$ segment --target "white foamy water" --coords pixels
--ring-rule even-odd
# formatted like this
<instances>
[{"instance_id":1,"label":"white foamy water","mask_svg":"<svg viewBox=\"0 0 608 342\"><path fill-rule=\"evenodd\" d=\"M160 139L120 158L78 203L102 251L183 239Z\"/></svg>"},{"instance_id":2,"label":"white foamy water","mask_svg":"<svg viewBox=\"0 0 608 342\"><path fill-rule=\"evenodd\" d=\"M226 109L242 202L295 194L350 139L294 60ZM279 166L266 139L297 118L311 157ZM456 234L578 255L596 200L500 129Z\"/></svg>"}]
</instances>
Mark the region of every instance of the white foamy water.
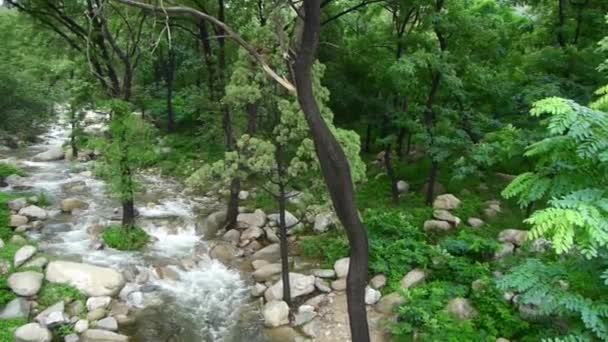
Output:
<instances>
[{"instance_id":1,"label":"white foamy water","mask_svg":"<svg viewBox=\"0 0 608 342\"><path fill-rule=\"evenodd\" d=\"M169 265L179 276L179 280L162 280L150 275L149 284L158 288L166 302L157 309L159 318L177 312L181 320L175 323L183 326L178 331L177 341L191 342L206 341L234 341L230 338L238 327L241 308L249 301L249 290L240 273L202 255L197 256L203 259L192 269L187 271L181 268L181 259L192 257L208 243L196 235L195 212L201 205L200 199L188 197L178 183L154 175L144 174L140 180L148 198L153 198L149 203L137 202L137 209L140 214L138 224L152 237L153 243L143 252L123 252L110 249L95 249L99 242L94 235L87 232L92 226L116 223L119 217L115 210L120 205L106 192L106 183L81 172L93 163L81 163L71 164L65 161L43 162L31 161L31 156L55 146L61 146L69 137L69 130L63 121L51 127L40 143L29 147L24 155L16 161L29 172L21 184L34 187L35 191L44 192L52 201L52 209L58 209L60 200L70 197L82 199L90 205L87 209L74 215L60 215L45 222L45 228L38 232L31 232L31 238L38 240L41 249L65 259L72 259L122 270L129 267L144 270L153 270L156 265ZM66 184L80 182L85 185L85 189L70 193L65 189ZM146 341L150 338L138 338L137 327L135 341Z\"/></svg>"}]
</instances>

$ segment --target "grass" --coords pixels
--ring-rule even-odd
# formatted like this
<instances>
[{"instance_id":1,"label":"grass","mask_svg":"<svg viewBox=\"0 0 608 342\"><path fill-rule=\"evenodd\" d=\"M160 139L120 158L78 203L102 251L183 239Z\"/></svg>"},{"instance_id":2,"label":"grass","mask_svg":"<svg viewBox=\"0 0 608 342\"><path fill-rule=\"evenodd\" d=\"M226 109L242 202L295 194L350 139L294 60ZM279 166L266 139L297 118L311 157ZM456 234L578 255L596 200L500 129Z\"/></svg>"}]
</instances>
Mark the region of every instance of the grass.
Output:
<instances>
[{"instance_id":1,"label":"grass","mask_svg":"<svg viewBox=\"0 0 608 342\"><path fill-rule=\"evenodd\" d=\"M0 180L1 180L11 175L16 174L20 176L25 176L25 172L20 168L12 164L1 162L0 163Z\"/></svg>"},{"instance_id":2,"label":"grass","mask_svg":"<svg viewBox=\"0 0 608 342\"><path fill-rule=\"evenodd\" d=\"M14 337L13 336L16 329L21 326L27 324L27 321L20 319L14 319L10 320L0 320L0 341L5 342L13 341Z\"/></svg>"},{"instance_id":3,"label":"grass","mask_svg":"<svg viewBox=\"0 0 608 342\"><path fill-rule=\"evenodd\" d=\"M148 243L150 239L146 232L142 229L138 227L134 227L127 229L119 225L113 225L104 230L102 237L107 246L116 249L126 251L138 251L143 249Z\"/></svg>"},{"instance_id":4,"label":"grass","mask_svg":"<svg viewBox=\"0 0 608 342\"><path fill-rule=\"evenodd\" d=\"M50 283L46 282L43 286L38 295L38 302L42 308L46 308L62 300L67 303L77 300L85 300L85 297L75 288L67 285Z\"/></svg>"}]
</instances>

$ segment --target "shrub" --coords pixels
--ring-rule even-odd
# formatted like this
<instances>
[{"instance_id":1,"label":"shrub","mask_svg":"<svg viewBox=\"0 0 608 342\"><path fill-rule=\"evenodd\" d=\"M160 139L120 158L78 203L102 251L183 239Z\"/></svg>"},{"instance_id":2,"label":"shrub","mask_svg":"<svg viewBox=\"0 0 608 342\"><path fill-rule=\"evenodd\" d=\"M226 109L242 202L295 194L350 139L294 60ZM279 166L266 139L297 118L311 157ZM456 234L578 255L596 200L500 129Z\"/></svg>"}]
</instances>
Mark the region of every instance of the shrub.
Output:
<instances>
[{"instance_id":1,"label":"shrub","mask_svg":"<svg viewBox=\"0 0 608 342\"><path fill-rule=\"evenodd\" d=\"M339 259L348 255L348 241L342 232L333 231L325 234L314 236L301 240L301 249L302 255L308 258L319 259L322 263L323 267L332 268L335 262Z\"/></svg>"},{"instance_id":2,"label":"shrub","mask_svg":"<svg viewBox=\"0 0 608 342\"><path fill-rule=\"evenodd\" d=\"M16 166L12 164L0 162L0 180L1 180L11 175L16 174L21 176L25 176L25 172L23 170Z\"/></svg>"},{"instance_id":3,"label":"shrub","mask_svg":"<svg viewBox=\"0 0 608 342\"><path fill-rule=\"evenodd\" d=\"M460 231L456 237L448 237L440 243L440 246L446 250L451 254L457 256L465 256L477 260L487 260L491 258L496 250L499 248L498 242L494 239L480 237L470 231L465 229Z\"/></svg>"},{"instance_id":4,"label":"shrub","mask_svg":"<svg viewBox=\"0 0 608 342\"><path fill-rule=\"evenodd\" d=\"M45 283L38 295L38 303L44 308L48 307L62 300L65 302L70 302L76 300L83 300L86 298L75 288L67 285L51 283Z\"/></svg>"},{"instance_id":5,"label":"shrub","mask_svg":"<svg viewBox=\"0 0 608 342\"><path fill-rule=\"evenodd\" d=\"M19 327L23 325L27 324L27 321L20 319L13 319L9 320L0 320L0 341L13 341L14 339L13 335L15 330Z\"/></svg>"},{"instance_id":6,"label":"shrub","mask_svg":"<svg viewBox=\"0 0 608 342\"><path fill-rule=\"evenodd\" d=\"M107 228L102 235L103 239L107 246L120 250L127 251L135 251L142 250L148 243L150 238L144 230L138 227L126 228L119 225L114 225Z\"/></svg>"}]
</instances>

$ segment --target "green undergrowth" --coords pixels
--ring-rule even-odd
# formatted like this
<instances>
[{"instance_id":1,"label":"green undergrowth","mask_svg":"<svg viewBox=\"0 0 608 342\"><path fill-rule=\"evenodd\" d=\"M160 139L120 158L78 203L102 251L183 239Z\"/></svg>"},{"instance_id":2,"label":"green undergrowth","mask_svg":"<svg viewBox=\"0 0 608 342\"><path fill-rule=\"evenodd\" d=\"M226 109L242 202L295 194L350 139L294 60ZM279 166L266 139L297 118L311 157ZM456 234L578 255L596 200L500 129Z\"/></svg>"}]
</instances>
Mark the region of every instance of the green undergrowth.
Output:
<instances>
[{"instance_id":1,"label":"green undergrowth","mask_svg":"<svg viewBox=\"0 0 608 342\"><path fill-rule=\"evenodd\" d=\"M183 135L173 134L164 137L165 146L169 151L161 154L155 166L161 169L161 174L185 179L198 169L205 163L210 163L219 160L223 155L223 147L220 143L194 135Z\"/></svg>"},{"instance_id":2,"label":"green undergrowth","mask_svg":"<svg viewBox=\"0 0 608 342\"><path fill-rule=\"evenodd\" d=\"M12 319L10 320L0 320L0 341L5 342L9 342L14 340L14 331L19 327L26 324L27 321L20 319Z\"/></svg>"},{"instance_id":3,"label":"green undergrowth","mask_svg":"<svg viewBox=\"0 0 608 342\"><path fill-rule=\"evenodd\" d=\"M25 176L25 171L24 171L20 168L12 164L1 162L0 163L0 180L2 180L7 177L14 174L21 176Z\"/></svg>"},{"instance_id":4,"label":"green undergrowth","mask_svg":"<svg viewBox=\"0 0 608 342\"><path fill-rule=\"evenodd\" d=\"M104 230L102 237L106 245L112 248L125 251L139 251L146 247L150 239L147 233L142 229L138 227L134 227L127 229L119 225L113 225Z\"/></svg>"},{"instance_id":5,"label":"green undergrowth","mask_svg":"<svg viewBox=\"0 0 608 342\"><path fill-rule=\"evenodd\" d=\"M84 295L79 292L76 288L66 285L62 284L58 284L45 282L42 287L38 295L38 302L41 307L44 308L48 307L62 300L67 303L77 300L84 300L86 299Z\"/></svg>"}]
</instances>

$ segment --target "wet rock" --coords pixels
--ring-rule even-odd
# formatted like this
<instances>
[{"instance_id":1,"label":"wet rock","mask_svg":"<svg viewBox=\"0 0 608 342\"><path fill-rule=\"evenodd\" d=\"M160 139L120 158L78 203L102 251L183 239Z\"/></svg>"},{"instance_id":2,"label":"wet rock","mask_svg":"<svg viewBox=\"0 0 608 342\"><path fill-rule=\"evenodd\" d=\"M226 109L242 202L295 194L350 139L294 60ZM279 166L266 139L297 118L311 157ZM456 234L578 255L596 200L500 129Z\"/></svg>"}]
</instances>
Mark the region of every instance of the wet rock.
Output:
<instances>
[{"instance_id":1,"label":"wet rock","mask_svg":"<svg viewBox=\"0 0 608 342\"><path fill-rule=\"evenodd\" d=\"M127 342L130 340L127 336L119 334L109 331L98 329L89 329L84 332L81 336L81 342Z\"/></svg>"},{"instance_id":2,"label":"wet rock","mask_svg":"<svg viewBox=\"0 0 608 342\"><path fill-rule=\"evenodd\" d=\"M253 297L259 297L263 295L267 288L265 285L258 283L256 283L253 287L251 292Z\"/></svg>"},{"instance_id":3,"label":"wet rock","mask_svg":"<svg viewBox=\"0 0 608 342\"><path fill-rule=\"evenodd\" d=\"M484 221L478 218L472 217L470 218L468 218L467 223L473 228L481 228L485 223Z\"/></svg>"},{"instance_id":4,"label":"wet rock","mask_svg":"<svg viewBox=\"0 0 608 342\"><path fill-rule=\"evenodd\" d=\"M73 210L78 209L84 209L88 208L89 204L81 200L74 198L68 198L61 201L61 210L64 212L72 213Z\"/></svg>"},{"instance_id":5,"label":"wet rock","mask_svg":"<svg viewBox=\"0 0 608 342\"><path fill-rule=\"evenodd\" d=\"M102 296L100 297L92 297L88 298L86 302L86 306L88 311L93 311L99 308L106 309L109 305L112 299L111 297L107 296Z\"/></svg>"},{"instance_id":6,"label":"wet rock","mask_svg":"<svg viewBox=\"0 0 608 342\"><path fill-rule=\"evenodd\" d=\"M80 180L76 180L78 181L73 181L67 182L62 184L61 187L64 192L73 193L79 193L83 192L87 190L86 183L87 182Z\"/></svg>"},{"instance_id":7,"label":"wet rock","mask_svg":"<svg viewBox=\"0 0 608 342\"><path fill-rule=\"evenodd\" d=\"M230 229L232 230L228 230L222 237L222 240L229 242L236 245L240 240L240 238L241 234L239 230L235 229Z\"/></svg>"},{"instance_id":8,"label":"wet rock","mask_svg":"<svg viewBox=\"0 0 608 342\"><path fill-rule=\"evenodd\" d=\"M17 227L22 226L27 224L29 220L28 219L26 216L20 215L11 215L9 223L10 228L11 227Z\"/></svg>"},{"instance_id":9,"label":"wet rock","mask_svg":"<svg viewBox=\"0 0 608 342\"><path fill-rule=\"evenodd\" d=\"M509 242L505 242L503 243L502 243L499 249L494 254L494 259L500 259L504 257L513 253L515 248L515 245Z\"/></svg>"},{"instance_id":10,"label":"wet rock","mask_svg":"<svg viewBox=\"0 0 608 342\"><path fill-rule=\"evenodd\" d=\"M242 255L242 251L236 247L228 243L219 243L212 248L209 254L211 258L218 260L225 264L229 264L233 260L238 257Z\"/></svg>"},{"instance_id":11,"label":"wet rock","mask_svg":"<svg viewBox=\"0 0 608 342\"><path fill-rule=\"evenodd\" d=\"M367 286L365 290L365 303L369 305L373 305L377 303L381 298L381 294L380 291L379 291L368 286Z\"/></svg>"},{"instance_id":12,"label":"wet rock","mask_svg":"<svg viewBox=\"0 0 608 342\"><path fill-rule=\"evenodd\" d=\"M296 326L300 326L309 322L317 316L317 314L315 311L315 307L308 305L301 305L298 309L297 313L294 316L294 320L293 325Z\"/></svg>"},{"instance_id":13,"label":"wet rock","mask_svg":"<svg viewBox=\"0 0 608 342\"><path fill-rule=\"evenodd\" d=\"M512 229L507 229L500 232L498 238L499 242L509 242L513 244L518 247L522 246L526 242L528 238L528 231Z\"/></svg>"},{"instance_id":14,"label":"wet rock","mask_svg":"<svg viewBox=\"0 0 608 342\"><path fill-rule=\"evenodd\" d=\"M326 281L320 278L315 278L315 283L314 281L315 288L321 292L325 293L329 293L331 292L331 288L326 282Z\"/></svg>"},{"instance_id":15,"label":"wet rock","mask_svg":"<svg viewBox=\"0 0 608 342\"><path fill-rule=\"evenodd\" d=\"M433 217L438 220L445 221L450 223L455 227L459 227L457 226L461 223L461 219L455 216L451 213L448 211L444 209L437 209L433 211Z\"/></svg>"},{"instance_id":16,"label":"wet rock","mask_svg":"<svg viewBox=\"0 0 608 342\"><path fill-rule=\"evenodd\" d=\"M242 241L246 241L255 240L259 238L264 235L264 230L256 226L252 226L244 230L240 237L241 242Z\"/></svg>"},{"instance_id":17,"label":"wet rock","mask_svg":"<svg viewBox=\"0 0 608 342\"><path fill-rule=\"evenodd\" d=\"M430 233L432 232L437 233L449 232L453 229L453 225L448 222L444 221L436 220L428 220L424 222L424 224L423 228L425 232Z\"/></svg>"},{"instance_id":18,"label":"wet rock","mask_svg":"<svg viewBox=\"0 0 608 342\"><path fill-rule=\"evenodd\" d=\"M21 272L13 273L8 279L8 285L14 293L20 296L28 297L37 294L40 289L44 277L42 273L31 271L27 271L25 272Z\"/></svg>"},{"instance_id":19,"label":"wet rock","mask_svg":"<svg viewBox=\"0 0 608 342\"><path fill-rule=\"evenodd\" d=\"M280 274L281 274L282 266L280 263L272 263L274 264L269 264L262 267L253 272L252 275L255 280L259 282L263 282L272 279L275 275Z\"/></svg>"},{"instance_id":20,"label":"wet rock","mask_svg":"<svg viewBox=\"0 0 608 342\"><path fill-rule=\"evenodd\" d=\"M345 278L341 278L336 280L331 283L331 288L336 291L344 291L347 287L347 283Z\"/></svg>"},{"instance_id":21,"label":"wet rock","mask_svg":"<svg viewBox=\"0 0 608 342\"><path fill-rule=\"evenodd\" d=\"M313 230L318 233L322 233L327 232L332 224L333 213L329 212L325 213L320 213L315 216Z\"/></svg>"},{"instance_id":22,"label":"wet rock","mask_svg":"<svg viewBox=\"0 0 608 342\"><path fill-rule=\"evenodd\" d=\"M93 236L97 236L101 235L106 228L106 226L99 224L94 224L88 227L87 228L87 232L88 234Z\"/></svg>"},{"instance_id":23,"label":"wet rock","mask_svg":"<svg viewBox=\"0 0 608 342\"><path fill-rule=\"evenodd\" d=\"M265 304L263 311L264 322L267 327L277 327L283 325L289 324L289 308L287 304L283 301L272 300Z\"/></svg>"},{"instance_id":24,"label":"wet rock","mask_svg":"<svg viewBox=\"0 0 608 342\"><path fill-rule=\"evenodd\" d=\"M330 269L313 269L311 273L315 276L321 278L332 279L336 277L336 274L334 270Z\"/></svg>"},{"instance_id":25,"label":"wet rock","mask_svg":"<svg viewBox=\"0 0 608 342\"><path fill-rule=\"evenodd\" d=\"M86 317L89 321L94 321L99 320L105 317L106 317L106 310L102 308L99 308L89 312Z\"/></svg>"},{"instance_id":26,"label":"wet rock","mask_svg":"<svg viewBox=\"0 0 608 342\"><path fill-rule=\"evenodd\" d=\"M334 270L338 278L343 278L347 276L350 262L350 258L341 258L334 263Z\"/></svg>"},{"instance_id":27,"label":"wet rock","mask_svg":"<svg viewBox=\"0 0 608 342\"><path fill-rule=\"evenodd\" d=\"M422 270L417 268L412 270L405 275L400 282L401 288L406 289L416 286L422 283L423 283L426 278L426 273Z\"/></svg>"},{"instance_id":28,"label":"wet rock","mask_svg":"<svg viewBox=\"0 0 608 342\"><path fill-rule=\"evenodd\" d=\"M393 292L381 298L375 307L376 311L386 314L393 314L397 308L405 303L405 299L397 292Z\"/></svg>"},{"instance_id":29,"label":"wet rock","mask_svg":"<svg viewBox=\"0 0 608 342\"><path fill-rule=\"evenodd\" d=\"M272 262L280 259L280 247L278 243L276 243L267 246L258 251L253 254L252 258L255 260L261 260L259 259L266 260Z\"/></svg>"},{"instance_id":30,"label":"wet rock","mask_svg":"<svg viewBox=\"0 0 608 342\"><path fill-rule=\"evenodd\" d=\"M379 289L385 286L387 282L387 279L385 275L380 274L375 276L370 280L370 286L375 289Z\"/></svg>"},{"instance_id":31,"label":"wet rock","mask_svg":"<svg viewBox=\"0 0 608 342\"><path fill-rule=\"evenodd\" d=\"M254 227L262 227L265 225L267 218L265 213L262 210L258 209L251 213L242 213L237 216L237 221L240 227L245 228Z\"/></svg>"},{"instance_id":32,"label":"wet rock","mask_svg":"<svg viewBox=\"0 0 608 342\"><path fill-rule=\"evenodd\" d=\"M29 316L30 310L30 305L25 299L21 298L16 298L8 303L0 312L0 320L19 319L23 319L27 320Z\"/></svg>"},{"instance_id":33,"label":"wet rock","mask_svg":"<svg viewBox=\"0 0 608 342\"><path fill-rule=\"evenodd\" d=\"M31 159L34 161L40 161L44 162L49 161L53 161L60 160L64 159L64 152L61 146L52 146L54 147L50 147L47 151L40 153L36 155Z\"/></svg>"},{"instance_id":34,"label":"wet rock","mask_svg":"<svg viewBox=\"0 0 608 342\"><path fill-rule=\"evenodd\" d=\"M461 202L457 197L451 194L443 194L445 195L441 195L437 196L433 203L433 208L435 209L439 209L452 210L458 208Z\"/></svg>"},{"instance_id":35,"label":"wet rock","mask_svg":"<svg viewBox=\"0 0 608 342\"><path fill-rule=\"evenodd\" d=\"M19 212L19 215L25 216L29 218L29 219L44 220L48 218L47 212L43 209L39 207L34 205L30 205L21 209Z\"/></svg>"},{"instance_id":36,"label":"wet rock","mask_svg":"<svg viewBox=\"0 0 608 342\"><path fill-rule=\"evenodd\" d=\"M473 307L468 299L459 297L457 297L450 300L447 306L447 310L448 312L461 320L467 320L471 319L477 315L477 311Z\"/></svg>"},{"instance_id":37,"label":"wet rock","mask_svg":"<svg viewBox=\"0 0 608 342\"><path fill-rule=\"evenodd\" d=\"M167 279L175 281L177 281L181 278L178 272L174 270L171 266L158 266L160 267L155 267L155 271L159 279Z\"/></svg>"},{"instance_id":38,"label":"wet rock","mask_svg":"<svg viewBox=\"0 0 608 342\"><path fill-rule=\"evenodd\" d=\"M47 280L52 283L59 283L73 286L89 297L102 296L112 296L118 294L125 285L126 281L121 273L109 268L80 263L63 261L53 261L48 264L46 271Z\"/></svg>"},{"instance_id":39,"label":"wet rock","mask_svg":"<svg viewBox=\"0 0 608 342\"><path fill-rule=\"evenodd\" d=\"M196 224L196 233L205 237L213 237L217 235L218 230L222 228L226 220L226 211L219 211L211 214L205 218L199 223Z\"/></svg>"},{"instance_id":40,"label":"wet rock","mask_svg":"<svg viewBox=\"0 0 608 342\"><path fill-rule=\"evenodd\" d=\"M313 276L307 276L302 274L296 273L289 273L290 289L290 293L292 298L294 298L312 293L315 289L314 285L315 277ZM279 300L283 299L283 283L281 279L279 281L267 289L265 293L265 297L267 301L275 300Z\"/></svg>"},{"instance_id":41,"label":"wet rock","mask_svg":"<svg viewBox=\"0 0 608 342\"><path fill-rule=\"evenodd\" d=\"M398 192L401 194L407 194L410 188L410 186L406 181L400 180L396 184Z\"/></svg>"},{"instance_id":42,"label":"wet rock","mask_svg":"<svg viewBox=\"0 0 608 342\"><path fill-rule=\"evenodd\" d=\"M95 327L101 329L111 331L117 331L118 329L118 324L115 318L113 317L106 317L96 322Z\"/></svg>"},{"instance_id":43,"label":"wet rock","mask_svg":"<svg viewBox=\"0 0 608 342\"><path fill-rule=\"evenodd\" d=\"M27 206L28 202L26 198L19 198L8 202L8 206L10 210L17 212L23 208Z\"/></svg>"},{"instance_id":44,"label":"wet rock","mask_svg":"<svg viewBox=\"0 0 608 342\"><path fill-rule=\"evenodd\" d=\"M30 259L37 251L36 247L30 245L26 245L26 246L21 247L16 253L14 257L14 265L16 268L20 266Z\"/></svg>"},{"instance_id":45,"label":"wet rock","mask_svg":"<svg viewBox=\"0 0 608 342\"><path fill-rule=\"evenodd\" d=\"M51 342L52 338L52 334L48 329L41 325L37 323L30 323L20 327L16 329L14 334L15 342Z\"/></svg>"}]
</instances>

